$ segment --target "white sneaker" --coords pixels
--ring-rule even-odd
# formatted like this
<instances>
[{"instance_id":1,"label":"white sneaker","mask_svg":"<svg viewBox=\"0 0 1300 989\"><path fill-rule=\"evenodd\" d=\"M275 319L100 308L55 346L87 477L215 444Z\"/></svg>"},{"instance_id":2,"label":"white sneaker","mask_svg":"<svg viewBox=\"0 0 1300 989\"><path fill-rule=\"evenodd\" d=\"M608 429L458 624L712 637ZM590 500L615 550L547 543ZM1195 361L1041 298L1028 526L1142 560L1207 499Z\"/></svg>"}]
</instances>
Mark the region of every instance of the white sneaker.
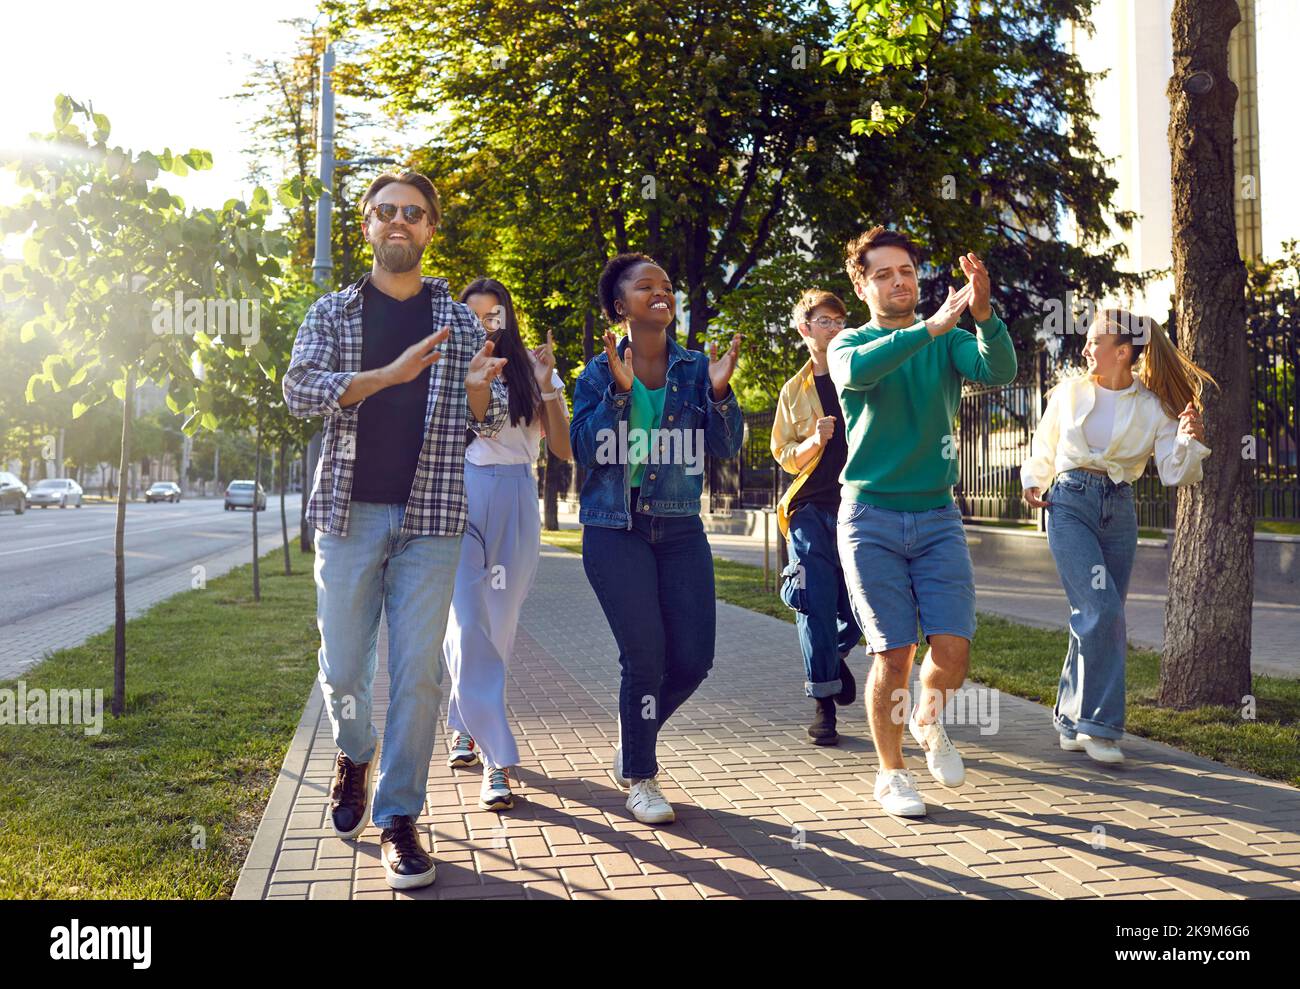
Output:
<instances>
[{"instance_id":1,"label":"white sneaker","mask_svg":"<svg viewBox=\"0 0 1300 989\"><path fill-rule=\"evenodd\" d=\"M480 794L480 807L485 810L494 811L508 810L513 808L513 798L507 769L503 768L491 769L485 766Z\"/></svg>"},{"instance_id":2,"label":"white sneaker","mask_svg":"<svg viewBox=\"0 0 1300 989\"><path fill-rule=\"evenodd\" d=\"M675 813L663 794L656 778L637 781L631 785L630 793L625 806L639 822L650 824L672 823L675 819Z\"/></svg>"},{"instance_id":3,"label":"white sneaker","mask_svg":"<svg viewBox=\"0 0 1300 989\"><path fill-rule=\"evenodd\" d=\"M451 748L447 763L450 768L469 768L479 763L479 758L473 738L468 734L453 730L451 741Z\"/></svg>"},{"instance_id":4,"label":"white sneaker","mask_svg":"<svg viewBox=\"0 0 1300 989\"><path fill-rule=\"evenodd\" d=\"M616 747L614 751L612 772L615 782L622 788L627 789L630 785L629 781L623 774L623 765L621 747Z\"/></svg>"},{"instance_id":5,"label":"white sneaker","mask_svg":"<svg viewBox=\"0 0 1300 989\"><path fill-rule=\"evenodd\" d=\"M1073 740L1063 735L1059 736L1061 750L1073 752L1084 751L1092 758L1100 763L1112 765L1122 763L1125 758L1116 740L1099 738L1080 733Z\"/></svg>"},{"instance_id":6,"label":"white sneaker","mask_svg":"<svg viewBox=\"0 0 1300 989\"><path fill-rule=\"evenodd\" d=\"M926 808L924 801L916 789L913 775L908 770L881 770L877 772L874 795L884 810L891 815L908 817L925 816Z\"/></svg>"},{"instance_id":7,"label":"white sneaker","mask_svg":"<svg viewBox=\"0 0 1300 989\"><path fill-rule=\"evenodd\" d=\"M917 723L914 714L909 723L909 730L916 742L925 752L928 767L934 779L943 785L952 788L960 786L964 783L965 775L964 763L960 755L949 739L942 724L938 721L923 725Z\"/></svg>"},{"instance_id":8,"label":"white sneaker","mask_svg":"<svg viewBox=\"0 0 1300 989\"><path fill-rule=\"evenodd\" d=\"M1080 738L1071 738L1059 733L1059 746L1064 751L1073 752L1084 751L1084 746Z\"/></svg>"}]
</instances>

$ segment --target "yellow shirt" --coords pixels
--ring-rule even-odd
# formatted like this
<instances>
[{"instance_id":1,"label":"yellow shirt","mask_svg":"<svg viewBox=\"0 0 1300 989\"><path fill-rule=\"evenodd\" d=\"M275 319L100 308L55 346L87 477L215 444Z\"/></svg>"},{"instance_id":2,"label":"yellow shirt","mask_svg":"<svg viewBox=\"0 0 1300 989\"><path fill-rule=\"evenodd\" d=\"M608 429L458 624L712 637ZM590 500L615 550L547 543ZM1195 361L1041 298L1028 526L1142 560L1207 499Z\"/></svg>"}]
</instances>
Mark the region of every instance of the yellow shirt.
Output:
<instances>
[{"instance_id":1,"label":"yellow shirt","mask_svg":"<svg viewBox=\"0 0 1300 989\"><path fill-rule=\"evenodd\" d=\"M1053 389L1032 440L1030 457L1021 465L1022 487L1046 489L1056 474L1074 468L1103 469L1114 483L1135 482L1142 474L1153 452L1160 480L1168 487L1195 484L1202 479L1202 461L1212 451L1198 440L1178 433L1179 421L1167 415L1156 395L1135 379L1130 387L1115 392L1114 424L1108 447L1094 454L1084 434L1083 423L1094 404L1097 386L1089 376L1067 376Z\"/></svg>"},{"instance_id":2,"label":"yellow shirt","mask_svg":"<svg viewBox=\"0 0 1300 989\"><path fill-rule=\"evenodd\" d=\"M816 423L824 414L818 395L814 378L813 364L811 357L795 376L786 382L781 390L771 433L770 447L772 454L784 471L797 476L786 491L777 506L778 528L784 538L788 536L789 507L793 498L819 463L823 450L818 450L809 462L801 469L796 465L795 458L797 447L816 431Z\"/></svg>"}]
</instances>

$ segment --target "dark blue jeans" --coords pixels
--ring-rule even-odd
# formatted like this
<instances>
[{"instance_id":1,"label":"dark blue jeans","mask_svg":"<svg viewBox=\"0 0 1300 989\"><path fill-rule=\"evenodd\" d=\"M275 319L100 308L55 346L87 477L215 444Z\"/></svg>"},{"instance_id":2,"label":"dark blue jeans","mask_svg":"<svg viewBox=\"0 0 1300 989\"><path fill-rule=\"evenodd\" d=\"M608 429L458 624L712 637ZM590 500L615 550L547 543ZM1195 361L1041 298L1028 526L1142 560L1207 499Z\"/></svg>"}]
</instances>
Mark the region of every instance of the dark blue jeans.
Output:
<instances>
[{"instance_id":1,"label":"dark blue jeans","mask_svg":"<svg viewBox=\"0 0 1300 989\"><path fill-rule=\"evenodd\" d=\"M714 658L716 619L712 554L699 516L653 517L645 513L634 513L632 530L586 525L583 531L583 566L604 612L618 646L622 674L619 697L620 729L624 777L645 780L657 776L656 745L659 729L709 674Z\"/></svg>"},{"instance_id":2,"label":"dark blue jeans","mask_svg":"<svg viewBox=\"0 0 1300 989\"><path fill-rule=\"evenodd\" d=\"M782 574L781 598L796 614L796 624L805 666L805 695L820 698L835 695L841 690L840 663L859 642L861 631L853 614L838 552L836 533L837 513L806 502L795 509L789 520L788 535L789 563Z\"/></svg>"}]
</instances>

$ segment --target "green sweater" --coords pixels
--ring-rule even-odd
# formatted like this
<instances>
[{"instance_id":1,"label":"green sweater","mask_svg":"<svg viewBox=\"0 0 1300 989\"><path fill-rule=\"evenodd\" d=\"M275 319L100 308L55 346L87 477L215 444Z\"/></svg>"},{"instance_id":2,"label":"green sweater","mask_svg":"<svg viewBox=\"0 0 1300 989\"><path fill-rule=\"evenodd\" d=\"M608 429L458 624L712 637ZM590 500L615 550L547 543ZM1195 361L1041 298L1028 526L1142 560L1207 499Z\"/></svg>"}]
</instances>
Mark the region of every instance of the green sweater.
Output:
<instances>
[{"instance_id":1,"label":"green sweater","mask_svg":"<svg viewBox=\"0 0 1300 989\"><path fill-rule=\"evenodd\" d=\"M828 349L830 374L840 394L848 445L848 460L840 477L843 495L884 509L912 512L938 508L950 502L958 474L954 421L959 405L963 377L987 385L1004 385L1015 379L1017 365L1014 345L1003 321L994 312L987 321L977 323L978 335L955 327L943 336L931 337L923 322L892 332L870 324L838 333Z\"/></svg>"}]
</instances>

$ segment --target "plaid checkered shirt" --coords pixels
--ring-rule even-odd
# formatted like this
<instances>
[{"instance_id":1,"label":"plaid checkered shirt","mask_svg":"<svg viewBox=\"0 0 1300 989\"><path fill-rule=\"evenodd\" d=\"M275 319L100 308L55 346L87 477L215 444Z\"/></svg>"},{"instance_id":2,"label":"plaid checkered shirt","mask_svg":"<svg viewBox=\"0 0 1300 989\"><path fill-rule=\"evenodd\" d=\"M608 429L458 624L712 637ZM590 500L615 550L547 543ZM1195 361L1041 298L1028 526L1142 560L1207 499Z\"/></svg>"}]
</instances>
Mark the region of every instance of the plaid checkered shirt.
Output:
<instances>
[{"instance_id":1,"label":"plaid checkered shirt","mask_svg":"<svg viewBox=\"0 0 1300 989\"><path fill-rule=\"evenodd\" d=\"M307 510L307 522L326 532L346 537L354 475L358 414L365 400L343 407L338 401L362 366L362 289L370 277L369 272L348 288L324 295L311 306L297 332L288 369L283 377L283 392L290 414L300 417L324 416L324 440ZM431 368L423 444L400 531L410 535L458 535L464 533L467 517L464 477L466 427L483 436L493 436L506 425L508 411L507 392L500 378L492 380L490 403L483 422L474 420L463 383L470 361L487 340L485 330L469 307L452 299L445 278L422 277L422 282L432 291L431 333L449 325L449 338L437 347L442 356Z\"/></svg>"}]
</instances>

